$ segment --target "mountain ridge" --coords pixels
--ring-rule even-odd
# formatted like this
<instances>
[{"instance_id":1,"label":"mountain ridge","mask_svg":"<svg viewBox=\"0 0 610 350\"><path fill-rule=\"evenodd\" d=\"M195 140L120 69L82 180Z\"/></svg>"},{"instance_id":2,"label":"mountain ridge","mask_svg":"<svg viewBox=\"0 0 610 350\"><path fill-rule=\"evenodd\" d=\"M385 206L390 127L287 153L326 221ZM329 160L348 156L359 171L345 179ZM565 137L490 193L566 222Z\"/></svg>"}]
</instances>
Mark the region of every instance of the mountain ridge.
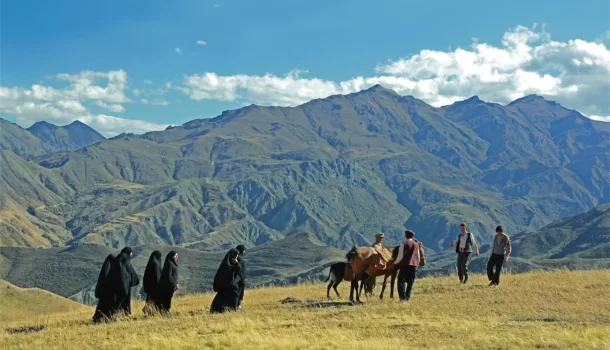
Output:
<instances>
[{"instance_id":1,"label":"mountain ridge","mask_svg":"<svg viewBox=\"0 0 610 350\"><path fill-rule=\"evenodd\" d=\"M296 107L266 107L253 105L223 113L215 118L194 120L162 131L118 137L77 150L40 156L34 159L48 178L60 178L74 193L52 214L60 218L53 223L73 237L61 243L91 241L115 247L124 244L192 244L204 249L241 238L259 244L301 231L311 231L320 241L343 249L354 244L368 244L375 232L386 231L389 242L399 242L406 227L417 231L428 248L439 252L448 247L448 237L463 220L489 237L499 222L512 232L539 228L558 218L587 210L609 200L607 172L608 140L605 125L542 99L533 107L522 102L502 106L471 98L465 103L436 108L414 98L401 96L379 85L360 92L313 100ZM44 208L36 212L38 221L50 215Z\"/></svg>"},{"instance_id":2,"label":"mountain ridge","mask_svg":"<svg viewBox=\"0 0 610 350\"><path fill-rule=\"evenodd\" d=\"M66 151L79 149L96 143L107 139L94 129L77 120L67 125L60 126L44 121L38 121L28 128L23 128L17 124L4 119L0 117L0 150L9 150L26 159L31 159L35 157L49 154L60 151Z\"/></svg>"}]
</instances>

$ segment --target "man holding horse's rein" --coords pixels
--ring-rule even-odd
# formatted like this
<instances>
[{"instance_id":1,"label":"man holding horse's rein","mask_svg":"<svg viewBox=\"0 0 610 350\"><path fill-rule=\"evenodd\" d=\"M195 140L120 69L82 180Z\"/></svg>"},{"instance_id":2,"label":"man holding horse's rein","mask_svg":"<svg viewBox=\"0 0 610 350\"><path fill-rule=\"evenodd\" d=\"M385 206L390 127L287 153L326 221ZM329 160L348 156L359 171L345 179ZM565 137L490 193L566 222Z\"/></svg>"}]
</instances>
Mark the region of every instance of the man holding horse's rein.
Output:
<instances>
[{"instance_id":1,"label":"man holding horse's rein","mask_svg":"<svg viewBox=\"0 0 610 350\"><path fill-rule=\"evenodd\" d=\"M397 288L400 301L407 301L410 299L416 275L416 270L420 263L419 243L414 240L414 232L407 230L405 233L406 240L399 247L398 255L394 262L394 266L400 266L401 261L405 259L405 262L399 271ZM406 291L405 288L405 283L406 285Z\"/></svg>"}]
</instances>

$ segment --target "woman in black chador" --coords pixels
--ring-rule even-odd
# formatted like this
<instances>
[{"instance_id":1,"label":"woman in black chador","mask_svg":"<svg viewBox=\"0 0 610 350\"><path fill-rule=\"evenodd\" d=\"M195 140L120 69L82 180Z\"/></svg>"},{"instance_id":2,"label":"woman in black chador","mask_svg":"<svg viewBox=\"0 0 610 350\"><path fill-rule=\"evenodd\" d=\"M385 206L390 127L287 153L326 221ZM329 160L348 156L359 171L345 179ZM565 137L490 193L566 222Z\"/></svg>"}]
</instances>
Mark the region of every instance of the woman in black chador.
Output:
<instances>
[{"instance_id":1,"label":"woman in black chador","mask_svg":"<svg viewBox=\"0 0 610 350\"><path fill-rule=\"evenodd\" d=\"M239 252L239 256L238 258L241 278L239 278L238 286L240 291L240 296L238 306L240 308L243 301L245 288L246 268L246 262L244 258L246 254L246 249L245 245L241 244L236 247L236 248Z\"/></svg>"},{"instance_id":2,"label":"woman in black chador","mask_svg":"<svg viewBox=\"0 0 610 350\"><path fill-rule=\"evenodd\" d=\"M165 314L169 313L174 292L179 289L178 278L178 267L177 265L178 253L174 251L170 251L167 255L164 264L159 284L159 288L156 299L156 303L160 311Z\"/></svg>"},{"instance_id":3,"label":"woman in black chador","mask_svg":"<svg viewBox=\"0 0 610 350\"><path fill-rule=\"evenodd\" d=\"M133 252L131 248L125 247L117 257L113 261L110 268L108 279L111 285L112 293L114 297L114 302L112 314L123 312L129 316L131 313L131 288L139 284L139 279L135 271L130 262Z\"/></svg>"},{"instance_id":4,"label":"woman in black chador","mask_svg":"<svg viewBox=\"0 0 610 350\"><path fill-rule=\"evenodd\" d=\"M110 316L113 305L113 295L108 282L108 273L112 262L115 257L110 253L106 258L101 268L95 289L95 297L98 298L98 303L93 318L93 323L99 323L106 319Z\"/></svg>"},{"instance_id":5,"label":"woman in black chador","mask_svg":"<svg viewBox=\"0 0 610 350\"><path fill-rule=\"evenodd\" d=\"M146 303L143 309L144 314L149 314L154 312L158 307L155 302L157 298L157 294L162 270L162 253L156 249L151 254L144 273L143 280L143 289L146 294Z\"/></svg>"},{"instance_id":6,"label":"woman in black chador","mask_svg":"<svg viewBox=\"0 0 610 350\"><path fill-rule=\"evenodd\" d=\"M220 265L214 278L213 289L217 293L211 304L210 312L215 313L229 311L235 311L239 305L240 295L240 291L239 282L242 277L240 269L240 265L238 260L239 252L237 249L233 248L227 252Z\"/></svg>"}]
</instances>

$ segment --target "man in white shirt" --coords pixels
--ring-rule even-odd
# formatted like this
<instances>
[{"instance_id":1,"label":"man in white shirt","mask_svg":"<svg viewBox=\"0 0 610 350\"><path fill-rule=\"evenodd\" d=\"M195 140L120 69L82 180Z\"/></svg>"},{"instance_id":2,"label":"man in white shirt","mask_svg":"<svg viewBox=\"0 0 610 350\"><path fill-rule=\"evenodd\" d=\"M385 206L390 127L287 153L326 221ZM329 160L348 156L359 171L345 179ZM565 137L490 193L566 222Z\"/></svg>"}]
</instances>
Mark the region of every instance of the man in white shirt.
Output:
<instances>
[{"instance_id":1,"label":"man in white shirt","mask_svg":"<svg viewBox=\"0 0 610 350\"><path fill-rule=\"evenodd\" d=\"M474 255L477 256L479 255L479 248L474 236L472 233L467 231L467 227L466 223L461 223L460 226L461 232L457 239L457 245L455 241L451 241L451 246L456 246L456 253L458 254L457 261L458 276L461 283L466 284L468 280L468 265L470 261L471 255L474 249Z\"/></svg>"}]
</instances>

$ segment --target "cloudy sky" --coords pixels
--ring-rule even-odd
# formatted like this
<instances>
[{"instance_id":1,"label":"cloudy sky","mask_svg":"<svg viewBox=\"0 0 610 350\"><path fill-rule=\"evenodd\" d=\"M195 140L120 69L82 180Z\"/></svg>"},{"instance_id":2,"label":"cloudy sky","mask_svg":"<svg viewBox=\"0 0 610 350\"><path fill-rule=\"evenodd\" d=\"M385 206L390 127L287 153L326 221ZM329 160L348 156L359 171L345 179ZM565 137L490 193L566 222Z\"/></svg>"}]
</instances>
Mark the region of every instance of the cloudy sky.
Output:
<instances>
[{"instance_id":1,"label":"cloudy sky","mask_svg":"<svg viewBox=\"0 0 610 350\"><path fill-rule=\"evenodd\" d=\"M412 95L436 107L477 95L483 100L505 104L527 94L539 94L592 118L610 121L610 3L606 0L489 1L485 0L450 1L429 0L325 1L312 0L276 1L186 0L174 1L148 0L136 5L136 1L22 0L2 2L0 85L0 116L24 127L42 119L61 126L80 119L109 137L124 131L138 133L160 129L198 118L214 117L223 111L250 104L294 106L315 98L358 91L379 83L403 95Z\"/></svg>"}]
</instances>

